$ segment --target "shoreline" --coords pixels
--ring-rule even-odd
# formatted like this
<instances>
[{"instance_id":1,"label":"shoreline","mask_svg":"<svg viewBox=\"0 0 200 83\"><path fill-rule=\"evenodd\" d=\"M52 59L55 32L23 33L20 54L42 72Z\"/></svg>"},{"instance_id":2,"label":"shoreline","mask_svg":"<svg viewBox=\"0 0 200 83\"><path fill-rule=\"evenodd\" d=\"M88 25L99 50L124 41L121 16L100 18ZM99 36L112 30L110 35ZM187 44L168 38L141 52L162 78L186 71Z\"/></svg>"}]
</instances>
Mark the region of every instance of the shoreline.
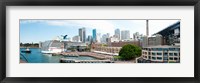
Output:
<instances>
[{"instance_id":1,"label":"shoreline","mask_svg":"<svg viewBox=\"0 0 200 83\"><path fill-rule=\"evenodd\" d=\"M63 56L71 55L75 54L81 56L88 56L96 58L102 60L109 60L107 59L114 61L114 63L136 63L135 60L135 59L130 60L126 61L121 60L123 61L118 60L116 61L114 60L114 56L110 55L100 54L92 52L66 52L62 53L54 53L56 54L52 56L60 55Z\"/></svg>"},{"instance_id":2,"label":"shoreline","mask_svg":"<svg viewBox=\"0 0 200 83\"><path fill-rule=\"evenodd\" d=\"M39 47L19 47L22 48L38 48L39 50Z\"/></svg>"},{"instance_id":3,"label":"shoreline","mask_svg":"<svg viewBox=\"0 0 200 83\"><path fill-rule=\"evenodd\" d=\"M20 63L29 63L25 61L20 59Z\"/></svg>"},{"instance_id":4,"label":"shoreline","mask_svg":"<svg viewBox=\"0 0 200 83\"><path fill-rule=\"evenodd\" d=\"M88 56L96 58L101 60L110 59L114 59L114 57L109 55L100 54L91 52L65 52L63 53L57 53L53 54L53 56L60 55L64 56L71 55L85 56Z\"/></svg>"}]
</instances>

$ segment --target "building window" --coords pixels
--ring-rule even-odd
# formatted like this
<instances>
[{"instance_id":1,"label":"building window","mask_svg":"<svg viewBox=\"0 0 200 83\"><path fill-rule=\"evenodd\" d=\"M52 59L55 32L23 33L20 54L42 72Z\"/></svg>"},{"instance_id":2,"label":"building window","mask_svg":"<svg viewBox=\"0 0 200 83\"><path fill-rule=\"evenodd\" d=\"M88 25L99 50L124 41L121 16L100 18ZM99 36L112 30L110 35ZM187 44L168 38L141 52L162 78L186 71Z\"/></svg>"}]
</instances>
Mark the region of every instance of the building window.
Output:
<instances>
[{"instance_id":1,"label":"building window","mask_svg":"<svg viewBox=\"0 0 200 83\"><path fill-rule=\"evenodd\" d=\"M174 53L174 56L178 56L178 54L176 53Z\"/></svg>"},{"instance_id":2,"label":"building window","mask_svg":"<svg viewBox=\"0 0 200 83\"><path fill-rule=\"evenodd\" d=\"M162 57L157 57L157 60L162 60Z\"/></svg>"},{"instance_id":3,"label":"building window","mask_svg":"<svg viewBox=\"0 0 200 83\"><path fill-rule=\"evenodd\" d=\"M152 60L156 60L156 58L154 57L152 57Z\"/></svg>"},{"instance_id":4,"label":"building window","mask_svg":"<svg viewBox=\"0 0 200 83\"><path fill-rule=\"evenodd\" d=\"M168 60L168 57L164 57L164 60Z\"/></svg>"},{"instance_id":5,"label":"building window","mask_svg":"<svg viewBox=\"0 0 200 83\"><path fill-rule=\"evenodd\" d=\"M167 48L163 48L164 51L167 51L169 49Z\"/></svg>"},{"instance_id":6,"label":"building window","mask_svg":"<svg viewBox=\"0 0 200 83\"><path fill-rule=\"evenodd\" d=\"M155 55L154 51L153 53L152 51L152 55Z\"/></svg>"},{"instance_id":7,"label":"building window","mask_svg":"<svg viewBox=\"0 0 200 83\"><path fill-rule=\"evenodd\" d=\"M170 57L169 60L173 60L173 57Z\"/></svg>"},{"instance_id":8,"label":"building window","mask_svg":"<svg viewBox=\"0 0 200 83\"><path fill-rule=\"evenodd\" d=\"M169 55L165 54L163 56L167 57Z\"/></svg>"},{"instance_id":9,"label":"building window","mask_svg":"<svg viewBox=\"0 0 200 83\"><path fill-rule=\"evenodd\" d=\"M148 56L148 59L151 59L151 56Z\"/></svg>"},{"instance_id":10,"label":"building window","mask_svg":"<svg viewBox=\"0 0 200 83\"><path fill-rule=\"evenodd\" d=\"M168 53L166 52L165 51L164 56L168 56Z\"/></svg>"},{"instance_id":11,"label":"building window","mask_svg":"<svg viewBox=\"0 0 200 83\"><path fill-rule=\"evenodd\" d=\"M173 56L173 53L169 53L169 56Z\"/></svg>"},{"instance_id":12,"label":"building window","mask_svg":"<svg viewBox=\"0 0 200 83\"><path fill-rule=\"evenodd\" d=\"M179 48L175 48L176 51L179 51Z\"/></svg>"},{"instance_id":13,"label":"building window","mask_svg":"<svg viewBox=\"0 0 200 83\"><path fill-rule=\"evenodd\" d=\"M179 59L175 57L174 60L178 60Z\"/></svg>"},{"instance_id":14,"label":"building window","mask_svg":"<svg viewBox=\"0 0 200 83\"><path fill-rule=\"evenodd\" d=\"M162 48L158 48L158 51L162 51Z\"/></svg>"},{"instance_id":15,"label":"building window","mask_svg":"<svg viewBox=\"0 0 200 83\"><path fill-rule=\"evenodd\" d=\"M174 51L176 49L174 48L169 48L170 51Z\"/></svg>"},{"instance_id":16,"label":"building window","mask_svg":"<svg viewBox=\"0 0 200 83\"><path fill-rule=\"evenodd\" d=\"M152 48L153 51L156 51L156 48Z\"/></svg>"},{"instance_id":17,"label":"building window","mask_svg":"<svg viewBox=\"0 0 200 83\"><path fill-rule=\"evenodd\" d=\"M162 53L157 53L157 55L162 55Z\"/></svg>"},{"instance_id":18,"label":"building window","mask_svg":"<svg viewBox=\"0 0 200 83\"><path fill-rule=\"evenodd\" d=\"M148 55L151 55L150 51L149 53L148 51Z\"/></svg>"}]
</instances>

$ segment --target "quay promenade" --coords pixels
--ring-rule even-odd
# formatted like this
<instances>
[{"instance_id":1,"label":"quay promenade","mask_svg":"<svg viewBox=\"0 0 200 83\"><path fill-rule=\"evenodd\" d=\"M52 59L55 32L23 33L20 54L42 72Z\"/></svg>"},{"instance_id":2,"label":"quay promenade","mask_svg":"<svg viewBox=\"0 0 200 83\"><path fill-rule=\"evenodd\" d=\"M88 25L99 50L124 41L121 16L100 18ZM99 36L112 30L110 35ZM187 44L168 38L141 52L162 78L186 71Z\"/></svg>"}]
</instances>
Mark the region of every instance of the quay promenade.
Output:
<instances>
[{"instance_id":1,"label":"quay promenade","mask_svg":"<svg viewBox=\"0 0 200 83\"><path fill-rule=\"evenodd\" d=\"M71 59L61 58L60 61L60 63L114 63L114 61L108 60L77 60Z\"/></svg>"},{"instance_id":2,"label":"quay promenade","mask_svg":"<svg viewBox=\"0 0 200 83\"><path fill-rule=\"evenodd\" d=\"M20 63L28 63L26 61L20 60Z\"/></svg>"},{"instance_id":3,"label":"quay promenade","mask_svg":"<svg viewBox=\"0 0 200 83\"><path fill-rule=\"evenodd\" d=\"M71 55L78 56L76 55L81 56L90 56L101 60L94 60L96 61L90 60L74 60L61 58L60 61L62 63L136 63L135 60L136 59L124 61L125 60L115 60L113 56L115 55L109 55L93 52L66 52L62 53L58 53L55 55L61 55L66 56Z\"/></svg>"},{"instance_id":4,"label":"quay promenade","mask_svg":"<svg viewBox=\"0 0 200 83\"><path fill-rule=\"evenodd\" d=\"M107 55L98 53L90 52L65 52L61 53L54 54L56 55L61 55L66 56L71 55L78 56L76 55L81 56L90 56L101 60L106 59L113 59L113 56L111 55Z\"/></svg>"}]
</instances>

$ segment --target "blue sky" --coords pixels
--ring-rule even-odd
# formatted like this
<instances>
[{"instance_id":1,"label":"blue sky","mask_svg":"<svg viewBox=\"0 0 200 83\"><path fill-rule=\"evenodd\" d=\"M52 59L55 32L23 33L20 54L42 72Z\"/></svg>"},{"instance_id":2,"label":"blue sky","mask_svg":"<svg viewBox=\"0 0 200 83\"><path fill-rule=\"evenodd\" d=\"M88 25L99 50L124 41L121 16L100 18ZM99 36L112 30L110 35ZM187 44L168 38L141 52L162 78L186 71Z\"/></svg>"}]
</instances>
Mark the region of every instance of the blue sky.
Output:
<instances>
[{"instance_id":1,"label":"blue sky","mask_svg":"<svg viewBox=\"0 0 200 83\"><path fill-rule=\"evenodd\" d=\"M141 34L145 35L146 31L146 20L28 20L22 19L24 20L20 20L20 42L25 43L37 43L41 41L50 40L51 40L57 37L55 36L67 35L71 38L74 36L78 35L78 29L84 27L86 28L86 35L92 35L92 29L97 29L97 33L101 33L101 35L108 33L110 33L111 37L114 33L114 30L118 28L121 30L129 30L130 32L130 37L132 37L133 33L138 32ZM149 20L149 34L151 35L159 31L176 22L180 20Z\"/></svg>"}]
</instances>

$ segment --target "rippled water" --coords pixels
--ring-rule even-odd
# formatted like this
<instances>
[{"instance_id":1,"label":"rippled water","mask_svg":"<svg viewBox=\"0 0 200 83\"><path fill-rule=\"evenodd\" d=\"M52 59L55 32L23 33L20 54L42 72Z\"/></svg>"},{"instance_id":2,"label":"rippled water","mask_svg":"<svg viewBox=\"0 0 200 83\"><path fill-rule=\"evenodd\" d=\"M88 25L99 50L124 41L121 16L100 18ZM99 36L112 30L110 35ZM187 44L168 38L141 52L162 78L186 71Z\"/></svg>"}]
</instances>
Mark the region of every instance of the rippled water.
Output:
<instances>
[{"instance_id":1,"label":"rippled water","mask_svg":"<svg viewBox=\"0 0 200 83\"><path fill-rule=\"evenodd\" d=\"M64 58L62 57L70 59L85 60L96 60L98 59L89 56L85 56L73 57L66 57L65 55L65 57L61 55L52 56L47 54L42 54L40 49L38 48L30 48L31 52L32 53L20 53L25 56L26 59L27 57L28 63L59 63L60 58ZM24 48L20 48L20 52L23 50L27 50ZM23 56L22 58L24 60L25 60Z\"/></svg>"}]
</instances>

